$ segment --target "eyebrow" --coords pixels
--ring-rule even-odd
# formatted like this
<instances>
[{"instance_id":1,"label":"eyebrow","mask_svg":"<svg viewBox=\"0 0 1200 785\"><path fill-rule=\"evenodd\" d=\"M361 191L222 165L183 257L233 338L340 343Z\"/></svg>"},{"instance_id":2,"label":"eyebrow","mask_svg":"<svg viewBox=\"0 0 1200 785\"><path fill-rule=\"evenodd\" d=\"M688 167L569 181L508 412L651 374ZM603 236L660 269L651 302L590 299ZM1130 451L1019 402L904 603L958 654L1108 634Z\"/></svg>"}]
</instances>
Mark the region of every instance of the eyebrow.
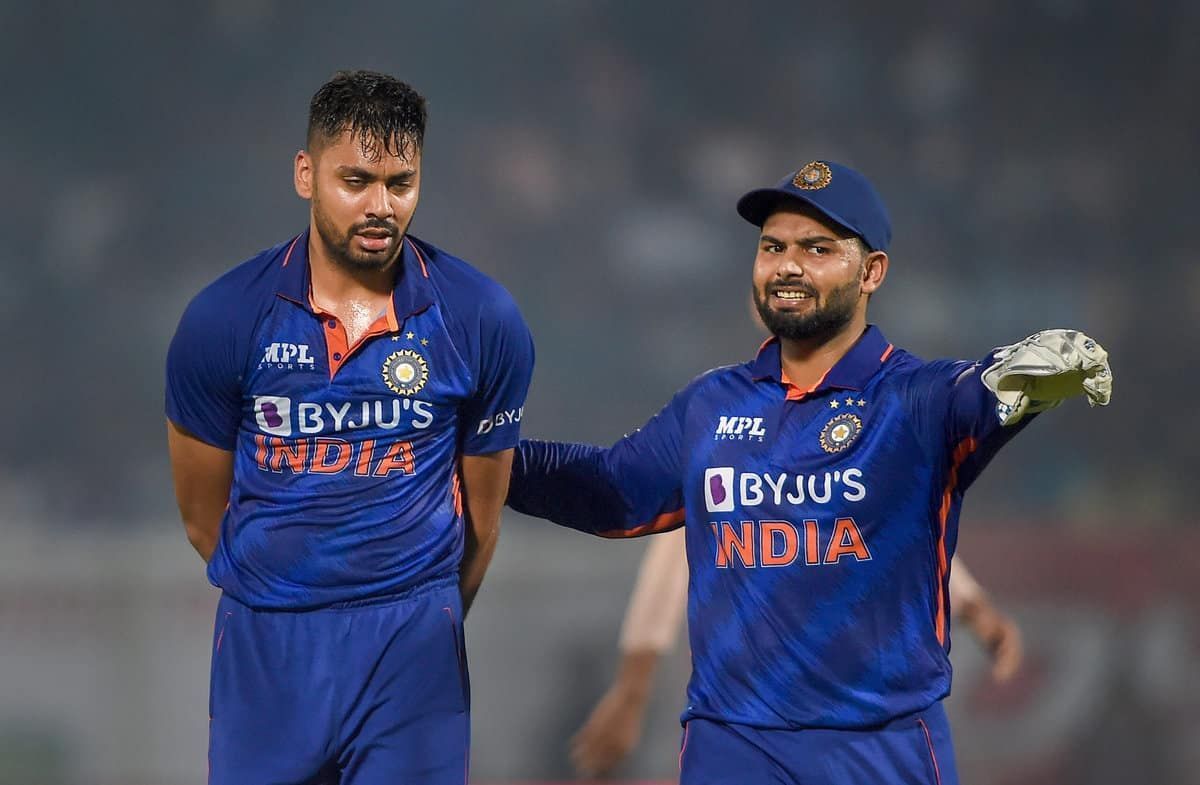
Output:
<instances>
[{"instance_id":1,"label":"eyebrow","mask_svg":"<svg viewBox=\"0 0 1200 785\"><path fill-rule=\"evenodd\" d=\"M348 177L356 177L367 180L372 180L377 179L373 173L361 168L353 166L343 165L337 167L335 170L339 176ZM411 180L416 175L416 170L411 168L389 178L388 182L399 182Z\"/></svg>"},{"instance_id":2,"label":"eyebrow","mask_svg":"<svg viewBox=\"0 0 1200 785\"><path fill-rule=\"evenodd\" d=\"M796 244L808 246L815 245L824 242L835 243L842 239L823 235L816 235L803 238L796 241ZM788 245L785 241L763 233L760 238L760 242L782 245Z\"/></svg>"}]
</instances>

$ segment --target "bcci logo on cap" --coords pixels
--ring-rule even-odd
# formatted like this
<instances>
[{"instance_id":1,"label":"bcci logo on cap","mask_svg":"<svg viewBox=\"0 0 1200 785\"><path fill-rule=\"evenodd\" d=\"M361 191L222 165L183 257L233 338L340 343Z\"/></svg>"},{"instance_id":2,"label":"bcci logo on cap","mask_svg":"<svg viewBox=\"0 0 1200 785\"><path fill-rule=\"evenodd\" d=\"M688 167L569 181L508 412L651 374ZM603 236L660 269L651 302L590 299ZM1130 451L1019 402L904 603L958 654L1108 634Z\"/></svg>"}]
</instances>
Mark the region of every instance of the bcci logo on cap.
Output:
<instances>
[{"instance_id":1,"label":"bcci logo on cap","mask_svg":"<svg viewBox=\"0 0 1200 785\"><path fill-rule=\"evenodd\" d=\"M388 388L400 395L411 396L423 389L429 378L428 364L424 357L409 348L393 353L387 358L382 367L382 377Z\"/></svg>"},{"instance_id":2,"label":"bcci logo on cap","mask_svg":"<svg viewBox=\"0 0 1200 785\"><path fill-rule=\"evenodd\" d=\"M819 161L814 161L807 164L799 170L793 179L793 185L803 190L817 190L827 187L832 179L832 170L826 163Z\"/></svg>"}]
</instances>

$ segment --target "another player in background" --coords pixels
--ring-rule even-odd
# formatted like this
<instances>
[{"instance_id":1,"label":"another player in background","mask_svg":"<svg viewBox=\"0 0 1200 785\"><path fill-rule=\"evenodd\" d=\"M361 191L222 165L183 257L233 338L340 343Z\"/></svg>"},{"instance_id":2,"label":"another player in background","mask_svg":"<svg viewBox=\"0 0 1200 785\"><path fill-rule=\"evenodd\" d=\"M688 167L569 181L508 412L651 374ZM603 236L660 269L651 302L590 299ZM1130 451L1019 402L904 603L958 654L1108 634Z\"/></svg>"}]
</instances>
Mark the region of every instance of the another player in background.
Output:
<instances>
[{"instance_id":1,"label":"another player in background","mask_svg":"<svg viewBox=\"0 0 1200 785\"><path fill-rule=\"evenodd\" d=\"M518 448L508 502L516 510L604 537L641 536L685 526L689 569L688 623L693 662L681 754L681 785L725 785L734 782L820 784L958 782L949 728L941 701L950 691L947 585L963 494L998 450L1038 413L1078 394L1105 405L1112 390L1104 349L1079 331L1048 330L990 352L978 361L923 361L893 346L867 319L868 299L880 290L889 268L890 221L879 195L861 174L833 162L812 161L771 187L747 193L737 204L741 216L761 229L751 286L761 317L773 336L748 363L712 370L693 381L640 430L607 447L526 440Z\"/></svg>"},{"instance_id":2,"label":"another player in background","mask_svg":"<svg viewBox=\"0 0 1200 785\"><path fill-rule=\"evenodd\" d=\"M570 753L573 764L581 777L607 776L639 743L655 671L660 658L673 648L685 614L688 576L683 527L653 538L646 549L621 627L618 666L614 679L572 741ZM1013 620L995 607L957 554L952 560L948 594L953 618L966 624L992 658L992 677L999 682L1007 681L1018 670L1022 657L1021 633Z\"/></svg>"},{"instance_id":3,"label":"another player in background","mask_svg":"<svg viewBox=\"0 0 1200 785\"><path fill-rule=\"evenodd\" d=\"M210 783L462 784L466 776L469 736L469 693L462 622L492 557L533 361L532 340L516 306L503 288L461 260L407 233L419 199L426 100L408 85L384 74L342 71L318 90L311 101L306 146L294 159L294 189L311 204L307 229L233 269L192 299L171 342L167 363L168 438L177 498L189 539L208 564L208 579L222 590L214 631L210 700Z\"/></svg>"}]
</instances>

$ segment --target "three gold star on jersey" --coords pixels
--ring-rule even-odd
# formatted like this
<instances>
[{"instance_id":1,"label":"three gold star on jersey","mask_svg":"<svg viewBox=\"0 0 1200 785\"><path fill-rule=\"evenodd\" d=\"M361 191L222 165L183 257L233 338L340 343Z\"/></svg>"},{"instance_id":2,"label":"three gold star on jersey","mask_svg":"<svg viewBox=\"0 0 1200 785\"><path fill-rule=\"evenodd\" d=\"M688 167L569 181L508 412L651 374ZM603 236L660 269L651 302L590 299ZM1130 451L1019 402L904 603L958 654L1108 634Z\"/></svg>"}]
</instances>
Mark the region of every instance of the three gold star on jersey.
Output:
<instances>
[{"instance_id":1,"label":"three gold star on jersey","mask_svg":"<svg viewBox=\"0 0 1200 785\"><path fill-rule=\"evenodd\" d=\"M404 334L404 338L410 341L414 340L417 336L411 331L409 331ZM429 339L425 338L421 338L419 343L423 346L429 346ZM391 337L393 342L398 342L401 336L395 335Z\"/></svg>"}]
</instances>

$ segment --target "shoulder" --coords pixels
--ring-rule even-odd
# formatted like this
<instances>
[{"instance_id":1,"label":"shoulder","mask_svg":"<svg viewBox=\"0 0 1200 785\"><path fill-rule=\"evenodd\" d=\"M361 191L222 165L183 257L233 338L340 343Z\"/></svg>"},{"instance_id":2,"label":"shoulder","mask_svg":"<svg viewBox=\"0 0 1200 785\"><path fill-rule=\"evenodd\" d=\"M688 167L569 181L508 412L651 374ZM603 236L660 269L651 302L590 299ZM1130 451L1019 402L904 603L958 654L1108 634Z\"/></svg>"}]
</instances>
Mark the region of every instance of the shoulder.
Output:
<instances>
[{"instance_id":1,"label":"shoulder","mask_svg":"<svg viewBox=\"0 0 1200 785\"><path fill-rule=\"evenodd\" d=\"M715 367L703 372L694 378L675 395L675 402L686 407L694 402L703 403L741 393L746 386L752 386L753 382L749 362Z\"/></svg>"},{"instance_id":2,"label":"shoulder","mask_svg":"<svg viewBox=\"0 0 1200 785\"><path fill-rule=\"evenodd\" d=\"M227 271L205 287L193 298L188 307L188 315L192 318L210 317L225 323L239 323L259 312L258 304L268 304L273 301L277 286L279 273L288 251L296 240L292 239L263 251Z\"/></svg>"},{"instance_id":3,"label":"shoulder","mask_svg":"<svg viewBox=\"0 0 1200 785\"><path fill-rule=\"evenodd\" d=\"M881 377L882 383L906 384L943 376L952 376L973 366L975 361L951 359L926 360L902 349L896 349L885 361Z\"/></svg>"},{"instance_id":4,"label":"shoulder","mask_svg":"<svg viewBox=\"0 0 1200 785\"><path fill-rule=\"evenodd\" d=\"M512 295L501 284L466 261L414 236L408 236L425 261L430 279L446 316L450 319L464 324L520 319L519 309Z\"/></svg>"}]
</instances>

